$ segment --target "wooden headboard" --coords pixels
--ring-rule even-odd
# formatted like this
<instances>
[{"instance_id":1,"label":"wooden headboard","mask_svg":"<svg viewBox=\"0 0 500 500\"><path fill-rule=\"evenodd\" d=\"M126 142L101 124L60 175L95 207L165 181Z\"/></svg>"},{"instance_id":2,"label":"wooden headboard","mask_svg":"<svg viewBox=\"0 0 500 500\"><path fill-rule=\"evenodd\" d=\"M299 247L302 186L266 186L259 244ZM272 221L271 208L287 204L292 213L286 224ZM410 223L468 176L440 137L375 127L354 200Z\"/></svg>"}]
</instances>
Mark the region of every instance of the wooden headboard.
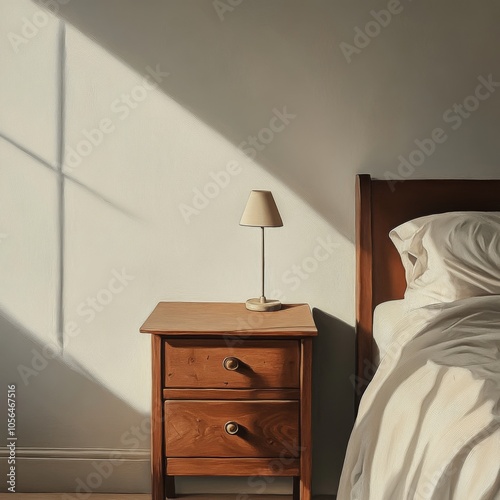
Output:
<instances>
[{"instance_id":1,"label":"wooden headboard","mask_svg":"<svg viewBox=\"0 0 500 500\"><path fill-rule=\"evenodd\" d=\"M452 211L500 211L500 180L452 180L448 179L410 180L394 183L383 180L372 179L369 174L359 174L356 179L356 250L357 272L356 310L356 408L362 394L374 374L373 355L373 312L376 306L385 301L403 298L406 285L403 267L399 255L388 236L390 230L404 222L421 216Z\"/></svg>"}]
</instances>

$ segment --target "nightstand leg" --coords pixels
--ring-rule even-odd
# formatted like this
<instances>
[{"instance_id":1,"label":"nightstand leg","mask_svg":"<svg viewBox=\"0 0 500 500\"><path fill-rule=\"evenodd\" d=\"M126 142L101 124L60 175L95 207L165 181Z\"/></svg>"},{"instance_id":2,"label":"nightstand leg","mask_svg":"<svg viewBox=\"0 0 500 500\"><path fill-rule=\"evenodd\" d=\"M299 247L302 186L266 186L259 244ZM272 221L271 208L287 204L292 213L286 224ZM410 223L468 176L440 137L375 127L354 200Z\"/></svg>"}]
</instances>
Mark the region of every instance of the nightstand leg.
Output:
<instances>
[{"instance_id":1,"label":"nightstand leg","mask_svg":"<svg viewBox=\"0 0 500 500\"><path fill-rule=\"evenodd\" d=\"M151 476L152 500L165 500L165 463L163 449L163 429L162 390L162 355L161 351L162 345L162 340L160 336L152 335L152 405L151 428Z\"/></svg>"},{"instance_id":2,"label":"nightstand leg","mask_svg":"<svg viewBox=\"0 0 500 500\"><path fill-rule=\"evenodd\" d=\"M300 500L311 500L312 453L312 434L311 430L312 426L311 418L312 382L312 339L308 338L301 341L301 364L300 379L301 401L301 437L300 441L301 449L300 472Z\"/></svg>"},{"instance_id":3,"label":"nightstand leg","mask_svg":"<svg viewBox=\"0 0 500 500\"><path fill-rule=\"evenodd\" d=\"M311 489L310 478L301 478L300 485L300 500L311 500Z\"/></svg>"},{"instance_id":4,"label":"nightstand leg","mask_svg":"<svg viewBox=\"0 0 500 500\"><path fill-rule=\"evenodd\" d=\"M166 497L168 500L176 498L175 487L175 477L173 476L165 476L165 493Z\"/></svg>"},{"instance_id":5,"label":"nightstand leg","mask_svg":"<svg viewBox=\"0 0 500 500\"><path fill-rule=\"evenodd\" d=\"M300 500L300 477L298 476L294 476L293 479L293 493L292 500Z\"/></svg>"},{"instance_id":6,"label":"nightstand leg","mask_svg":"<svg viewBox=\"0 0 500 500\"><path fill-rule=\"evenodd\" d=\"M152 500L165 500L164 485L163 481L158 480L152 482Z\"/></svg>"}]
</instances>

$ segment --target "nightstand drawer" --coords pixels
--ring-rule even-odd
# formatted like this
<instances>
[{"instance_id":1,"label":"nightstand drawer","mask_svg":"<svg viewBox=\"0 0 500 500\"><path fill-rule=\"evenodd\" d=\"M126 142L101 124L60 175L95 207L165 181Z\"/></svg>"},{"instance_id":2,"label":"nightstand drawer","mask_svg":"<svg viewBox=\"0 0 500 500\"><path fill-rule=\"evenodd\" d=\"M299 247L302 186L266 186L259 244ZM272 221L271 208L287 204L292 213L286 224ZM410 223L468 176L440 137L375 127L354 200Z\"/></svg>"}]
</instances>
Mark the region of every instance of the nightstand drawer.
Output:
<instances>
[{"instance_id":1,"label":"nightstand drawer","mask_svg":"<svg viewBox=\"0 0 500 500\"><path fill-rule=\"evenodd\" d=\"M216 401L165 401L165 449L167 457L299 457L299 401L242 401L238 402Z\"/></svg>"},{"instance_id":2,"label":"nightstand drawer","mask_svg":"<svg viewBox=\"0 0 500 500\"><path fill-rule=\"evenodd\" d=\"M165 376L164 381L165 387L176 388L299 388L299 364L300 356L299 343L293 340L279 341L256 340L240 341L233 347L228 346L228 342L221 340L175 339L165 340Z\"/></svg>"}]
</instances>

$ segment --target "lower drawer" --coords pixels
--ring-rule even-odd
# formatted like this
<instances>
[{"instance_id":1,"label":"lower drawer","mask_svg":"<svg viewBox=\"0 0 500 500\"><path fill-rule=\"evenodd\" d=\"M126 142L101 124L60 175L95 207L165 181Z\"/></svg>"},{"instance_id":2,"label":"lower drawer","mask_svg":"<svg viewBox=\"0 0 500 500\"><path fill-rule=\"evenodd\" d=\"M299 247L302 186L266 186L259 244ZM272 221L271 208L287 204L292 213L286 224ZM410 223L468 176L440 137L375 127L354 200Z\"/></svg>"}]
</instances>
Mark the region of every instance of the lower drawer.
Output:
<instances>
[{"instance_id":1,"label":"lower drawer","mask_svg":"<svg viewBox=\"0 0 500 500\"><path fill-rule=\"evenodd\" d=\"M197 401L167 400L164 407L165 413L165 449L167 457L299 457L299 401Z\"/></svg>"}]
</instances>

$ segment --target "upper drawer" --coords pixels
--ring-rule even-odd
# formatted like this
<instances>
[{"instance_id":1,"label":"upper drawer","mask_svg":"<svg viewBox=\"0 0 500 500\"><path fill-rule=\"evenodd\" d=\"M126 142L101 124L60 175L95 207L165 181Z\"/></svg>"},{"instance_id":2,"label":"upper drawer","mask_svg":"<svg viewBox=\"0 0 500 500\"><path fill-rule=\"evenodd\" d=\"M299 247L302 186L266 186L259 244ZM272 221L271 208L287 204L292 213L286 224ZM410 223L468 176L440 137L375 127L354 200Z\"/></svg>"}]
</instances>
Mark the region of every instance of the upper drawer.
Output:
<instances>
[{"instance_id":1,"label":"upper drawer","mask_svg":"<svg viewBox=\"0 0 500 500\"><path fill-rule=\"evenodd\" d=\"M174 339L165 340L165 386L173 388L299 388L299 342L294 340L280 341L261 341L253 340L243 341L234 347L230 347L222 340Z\"/></svg>"}]
</instances>

